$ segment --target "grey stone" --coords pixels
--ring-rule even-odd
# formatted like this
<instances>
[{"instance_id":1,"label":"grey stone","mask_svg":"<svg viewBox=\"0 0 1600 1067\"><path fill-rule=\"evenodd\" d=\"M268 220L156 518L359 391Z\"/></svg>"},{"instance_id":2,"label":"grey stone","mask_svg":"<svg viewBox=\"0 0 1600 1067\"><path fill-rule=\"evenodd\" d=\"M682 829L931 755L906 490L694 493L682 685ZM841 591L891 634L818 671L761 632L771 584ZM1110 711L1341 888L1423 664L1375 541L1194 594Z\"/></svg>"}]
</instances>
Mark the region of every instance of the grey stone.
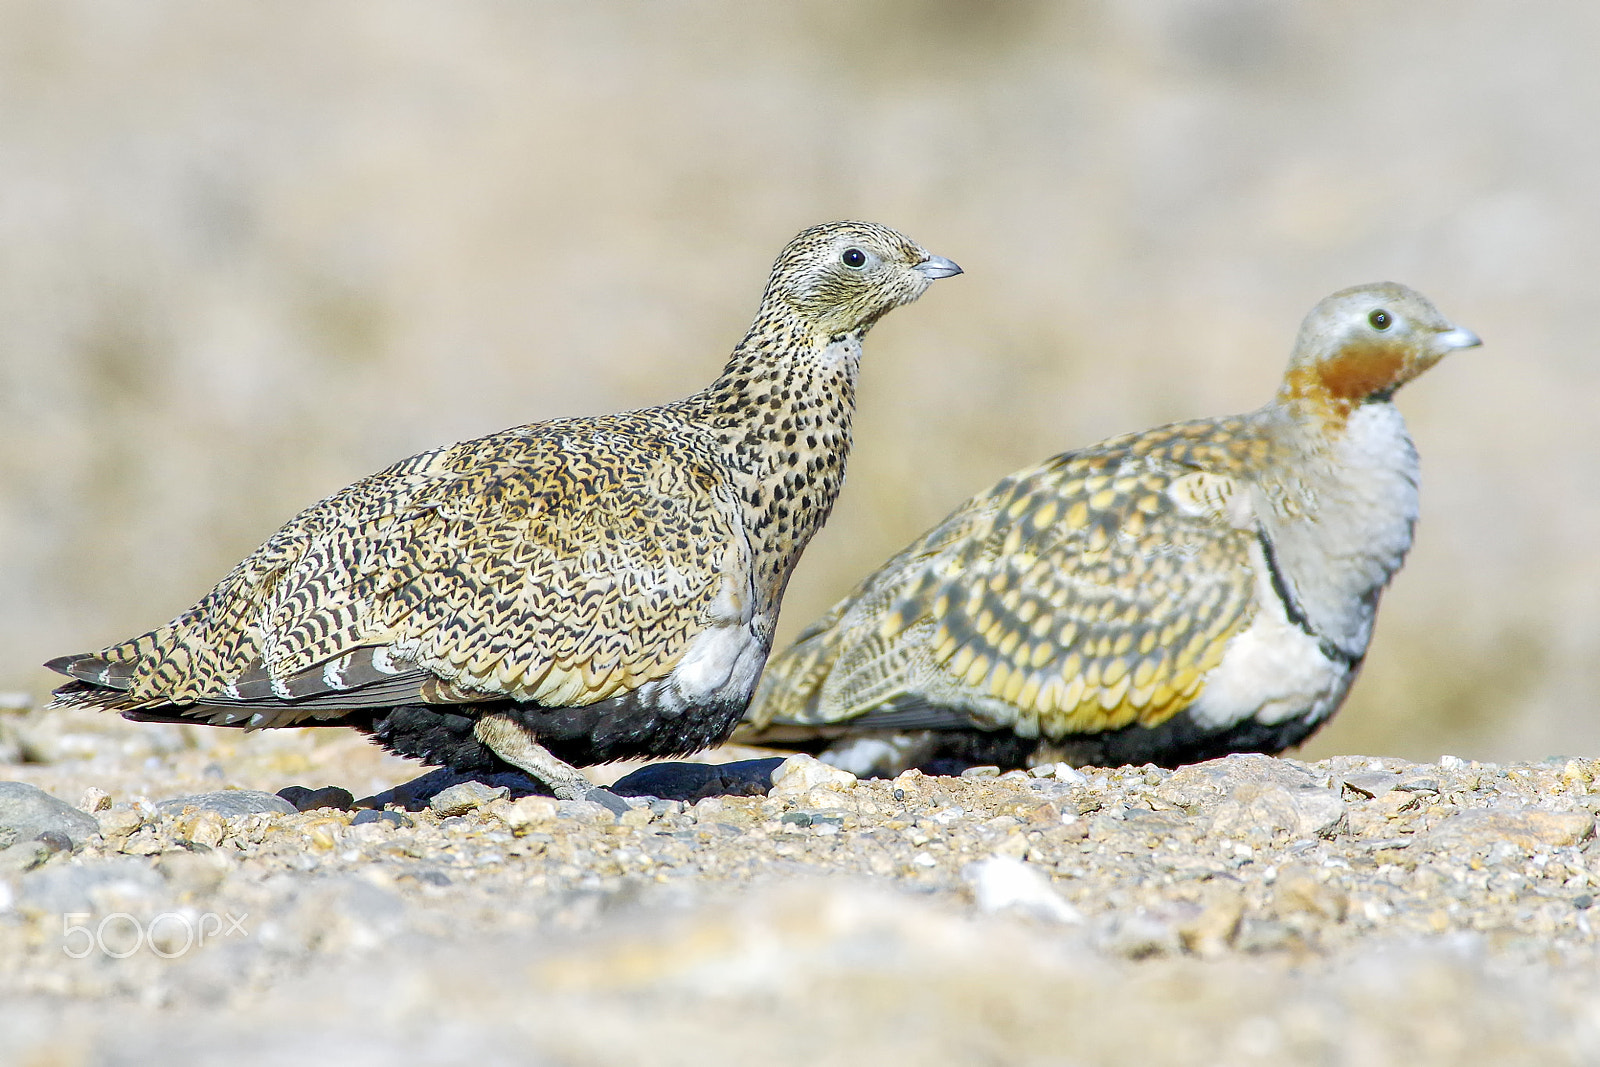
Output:
<instances>
[{"instance_id":1,"label":"grey stone","mask_svg":"<svg viewBox=\"0 0 1600 1067\"><path fill-rule=\"evenodd\" d=\"M223 790L171 798L157 803L157 810L162 814L180 814L188 808L214 812L227 818L253 814L296 814L296 809L292 803L279 796L261 791L245 790Z\"/></svg>"},{"instance_id":2,"label":"grey stone","mask_svg":"<svg viewBox=\"0 0 1600 1067\"><path fill-rule=\"evenodd\" d=\"M33 841L46 832L62 833L76 849L99 832L99 824L94 818L32 785L18 782L0 782L0 847Z\"/></svg>"},{"instance_id":3,"label":"grey stone","mask_svg":"<svg viewBox=\"0 0 1600 1067\"><path fill-rule=\"evenodd\" d=\"M598 824L608 824L616 822L616 814L604 805L588 800L561 800L558 808L560 817L572 819L583 823Z\"/></svg>"},{"instance_id":4,"label":"grey stone","mask_svg":"<svg viewBox=\"0 0 1600 1067\"><path fill-rule=\"evenodd\" d=\"M1157 786L1155 794L1163 800L1178 807L1191 808L1213 801L1247 784L1270 785L1291 789L1318 787L1326 784L1327 776L1317 774L1299 762L1256 754L1236 754L1179 768Z\"/></svg>"},{"instance_id":5,"label":"grey stone","mask_svg":"<svg viewBox=\"0 0 1600 1067\"><path fill-rule=\"evenodd\" d=\"M593 786L585 794L586 802L596 804L604 808L614 816L618 816L628 813L634 806L647 807L649 801L645 798L623 798L605 787Z\"/></svg>"},{"instance_id":6,"label":"grey stone","mask_svg":"<svg viewBox=\"0 0 1600 1067\"><path fill-rule=\"evenodd\" d=\"M1487 846L1506 845L1524 852L1580 844L1594 836L1595 817L1587 812L1557 812L1530 808L1462 811L1447 817L1424 837L1428 848L1474 849Z\"/></svg>"},{"instance_id":7,"label":"grey stone","mask_svg":"<svg viewBox=\"0 0 1600 1067\"><path fill-rule=\"evenodd\" d=\"M52 855L72 851L74 846L70 838L64 833L58 830L46 830L38 835L34 840L35 844L44 846Z\"/></svg>"},{"instance_id":8,"label":"grey stone","mask_svg":"<svg viewBox=\"0 0 1600 1067\"><path fill-rule=\"evenodd\" d=\"M1294 838L1304 838L1326 833L1336 826L1345 813L1345 805L1338 792L1331 789L1285 786L1257 781L1243 784L1215 807L1210 833L1227 836L1250 837L1260 833L1272 834L1285 833Z\"/></svg>"},{"instance_id":9,"label":"grey stone","mask_svg":"<svg viewBox=\"0 0 1600 1067\"><path fill-rule=\"evenodd\" d=\"M1400 775L1385 771L1357 771L1338 776L1344 787L1369 798L1375 798L1394 789L1400 781Z\"/></svg>"},{"instance_id":10,"label":"grey stone","mask_svg":"<svg viewBox=\"0 0 1600 1067\"><path fill-rule=\"evenodd\" d=\"M451 878L444 872L434 868L419 868L412 870L406 871L397 876L401 880L407 879L438 888L447 887L453 884Z\"/></svg>"},{"instance_id":11,"label":"grey stone","mask_svg":"<svg viewBox=\"0 0 1600 1067\"><path fill-rule=\"evenodd\" d=\"M465 780L438 792L429 801L430 809L442 817L459 816L497 800L509 797L510 791L506 786L492 787L478 780Z\"/></svg>"},{"instance_id":12,"label":"grey stone","mask_svg":"<svg viewBox=\"0 0 1600 1067\"><path fill-rule=\"evenodd\" d=\"M415 825L413 820L403 813L387 810L369 810L359 811L352 820L352 825L356 826L374 823L391 827L396 829Z\"/></svg>"}]
</instances>

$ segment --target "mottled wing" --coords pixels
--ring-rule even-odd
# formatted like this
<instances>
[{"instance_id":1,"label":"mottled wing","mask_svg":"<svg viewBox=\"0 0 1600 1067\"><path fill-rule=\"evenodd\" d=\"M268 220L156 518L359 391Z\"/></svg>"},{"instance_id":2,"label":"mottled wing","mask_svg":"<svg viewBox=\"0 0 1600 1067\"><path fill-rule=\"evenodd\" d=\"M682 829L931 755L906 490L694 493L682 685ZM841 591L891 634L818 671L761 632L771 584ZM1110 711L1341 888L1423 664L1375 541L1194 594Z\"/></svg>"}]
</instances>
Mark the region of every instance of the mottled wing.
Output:
<instances>
[{"instance_id":1,"label":"mottled wing","mask_svg":"<svg viewBox=\"0 0 1600 1067\"><path fill-rule=\"evenodd\" d=\"M953 577L947 565L963 545L980 536L989 519L982 496L970 501L859 584L857 588L799 634L794 643L768 662L744 721L758 729L773 723L820 723L845 719L861 712L877 699L900 691L914 661L923 657L911 641L884 638L876 621L919 594L942 573ZM849 678L850 710L834 707L842 680Z\"/></svg>"},{"instance_id":2,"label":"mottled wing","mask_svg":"<svg viewBox=\"0 0 1600 1067\"><path fill-rule=\"evenodd\" d=\"M742 579L745 563L732 500L709 465L696 462L679 428L655 428L633 415L542 424L423 454L354 484L302 513L228 575L200 604L166 626L95 656L62 660L58 668L90 684L126 690L120 708L203 702L221 708L294 702L251 720L254 725L277 725L406 700L453 702L510 697L554 706L590 704L669 673L689 640L704 629L722 582ZM75 701L109 706L103 692ZM246 712L213 714L216 721L239 721Z\"/></svg>"},{"instance_id":3,"label":"mottled wing","mask_svg":"<svg viewBox=\"0 0 1600 1067\"><path fill-rule=\"evenodd\" d=\"M1231 637L1248 625L1254 606L1254 519L1247 492L1226 473L1261 445L1239 436L1233 419L1183 424L1111 441L1012 476L970 502L879 571L769 667L754 715L778 723L849 723L856 728L952 727L953 711L972 725L1054 737L1163 722L1192 699Z\"/></svg>"}]
</instances>

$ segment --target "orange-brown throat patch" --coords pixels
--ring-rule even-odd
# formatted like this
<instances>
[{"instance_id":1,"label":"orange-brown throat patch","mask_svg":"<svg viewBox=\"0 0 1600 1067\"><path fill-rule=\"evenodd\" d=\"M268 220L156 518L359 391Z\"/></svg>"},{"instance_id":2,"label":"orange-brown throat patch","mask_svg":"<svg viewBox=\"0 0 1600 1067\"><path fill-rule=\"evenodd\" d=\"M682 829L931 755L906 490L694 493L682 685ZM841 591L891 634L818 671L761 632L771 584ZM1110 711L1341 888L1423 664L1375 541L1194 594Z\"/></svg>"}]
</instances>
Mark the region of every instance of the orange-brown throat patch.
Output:
<instances>
[{"instance_id":1,"label":"orange-brown throat patch","mask_svg":"<svg viewBox=\"0 0 1600 1067\"><path fill-rule=\"evenodd\" d=\"M1353 407L1375 396L1390 392L1408 378L1405 351L1394 345L1371 344L1367 345L1347 345L1334 356L1312 365L1291 369L1284 383L1284 399L1307 402L1324 409L1327 414L1341 418L1347 416Z\"/></svg>"}]
</instances>

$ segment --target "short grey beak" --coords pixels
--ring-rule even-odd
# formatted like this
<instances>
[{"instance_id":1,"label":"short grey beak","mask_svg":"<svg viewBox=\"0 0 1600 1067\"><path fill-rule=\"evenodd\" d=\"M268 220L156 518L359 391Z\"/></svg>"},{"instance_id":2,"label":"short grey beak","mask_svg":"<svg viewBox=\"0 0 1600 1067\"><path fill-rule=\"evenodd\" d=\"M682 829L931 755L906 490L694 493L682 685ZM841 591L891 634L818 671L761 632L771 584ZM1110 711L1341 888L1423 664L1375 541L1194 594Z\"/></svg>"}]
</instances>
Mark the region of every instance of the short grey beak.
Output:
<instances>
[{"instance_id":1,"label":"short grey beak","mask_svg":"<svg viewBox=\"0 0 1600 1067\"><path fill-rule=\"evenodd\" d=\"M931 280L949 277L963 273L962 268L952 261L941 256L931 256L916 266L916 269L922 272Z\"/></svg>"},{"instance_id":2,"label":"short grey beak","mask_svg":"<svg viewBox=\"0 0 1600 1067\"><path fill-rule=\"evenodd\" d=\"M1475 347L1481 344L1480 338L1473 332L1465 328L1457 327L1449 331L1437 335L1434 342L1441 350L1452 350Z\"/></svg>"}]
</instances>

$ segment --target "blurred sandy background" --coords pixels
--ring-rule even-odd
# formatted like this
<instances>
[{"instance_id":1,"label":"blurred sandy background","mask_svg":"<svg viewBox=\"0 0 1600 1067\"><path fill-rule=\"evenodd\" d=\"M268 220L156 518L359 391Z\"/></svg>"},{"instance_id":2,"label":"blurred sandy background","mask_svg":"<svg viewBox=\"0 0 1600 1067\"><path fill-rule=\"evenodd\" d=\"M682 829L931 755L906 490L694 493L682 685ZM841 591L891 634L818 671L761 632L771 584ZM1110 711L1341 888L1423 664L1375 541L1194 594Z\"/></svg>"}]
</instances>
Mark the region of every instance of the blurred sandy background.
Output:
<instances>
[{"instance_id":1,"label":"blurred sandy background","mask_svg":"<svg viewBox=\"0 0 1600 1067\"><path fill-rule=\"evenodd\" d=\"M44 658L128 637L184 608L286 517L353 478L421 448L536 419L663 402L707 383L747 324L772 255L802 225L845 216L889 222L968 269L870 337L850 478L840 507L800 568L785 610L785 640L866 572L972 492L1053 452L1149 424L1254 407L1271 395L1299 319L1320 296L1349 284L1389 278L1415 285L1487 343L1444 364L1400 395L1424 459L1423 522L1411 561L1387 599L1365 677L1341 716L1306 751L1507 759L1600 751L1600 492L1596 336L1600 297L1600 9L1584 3L943 3L4 4L0 24L0 689L45 693Z\"/></svg>"}]
</instances>

